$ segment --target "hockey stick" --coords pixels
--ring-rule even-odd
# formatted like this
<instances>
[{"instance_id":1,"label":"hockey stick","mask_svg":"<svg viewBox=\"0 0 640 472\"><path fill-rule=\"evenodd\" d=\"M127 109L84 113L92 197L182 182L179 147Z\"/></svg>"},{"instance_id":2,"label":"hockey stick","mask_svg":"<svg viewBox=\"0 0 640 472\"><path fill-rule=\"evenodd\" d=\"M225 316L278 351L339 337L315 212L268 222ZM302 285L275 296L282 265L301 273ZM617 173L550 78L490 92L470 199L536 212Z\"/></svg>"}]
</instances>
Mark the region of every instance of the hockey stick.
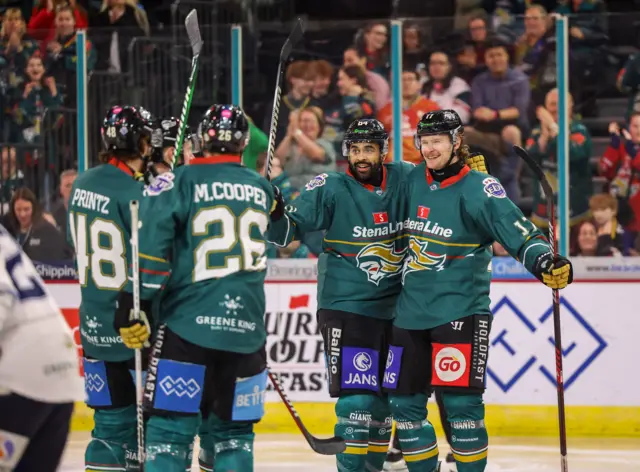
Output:
<instances>
[{"instance_id":1,"label":"hockey stick","mask_svg":"<svg viewBox=\"0 0 640 472\"><path fill-rule=\"evenodd\" d=\"M307 429L302 422L297 412L285 393L283 388L277 375L273 374L269 367L267 367L268 375L276 390L287 408L293 419L307 441L312 450L321 455L335 455L341 453L347 448L343 438L335 436L327 439L320 439L313 436Z\"/></svg>"},{"instance_id":2,"label":"hockey stick","mask_svg":"<svg viewBox=\"0 0 640 472\"><path fill-rule=\"evenodd\" d=\"M194 8L187 16L185 20L185 25L191 46L192 50L192 54L191 71L184 99L180 117L180 124L176 138L175 149L173 159L173 167L177 165L182 148L190 110L199 66L199 58L203 43L201 36L198 21L197 12Z\"/></svg>"},{"instance_id":3,"label":"hockey stick","mask_svg":"<svg viewBox=\"0 0 640 472\"><path fill-rule=\"evenodd\" d=\"M557 395L560 441L561 467L562 472L568 472L565 407L562 350L561 331L560 304L559 289L553 289L553 314L556 370ZM541 167L522 147L514 146L514 150L519 157L523 159L541 184L546 202L547 211L547 215L549 222L549 241L553 249L554 261L558 254L558 247L557 240L555 236L555 214L554 193L552 188Z\"/></svg>"},{"instance_id":4,"label":"hockey stick","mask_svg":"<svg viewBox=\"0 0 640 472\"><path fill-rule=\"evenodd\" d=\"M135 200L130 202L131 224L132 279L133 289L133 320L140 320L140 288L139 265L139 202ZM141 349L135 349L135 379L136 401L136 414L139 470L144 471L145 450L144 429L143 402L142 361L142 354Z\"/></svg>"},{"instance_id":5,"label":"hockey stick","mask_svg":"<svg viewBox=\"0 0 640 472\"><path fill-rule=\"evenodd\" d=\"M275 91L270 125L268 149L267 158L266 179L270 180L273 158L275 150L275 144L280 105L282 93L282 88L284 80L285 64L291 52L293 47L302 37L306 28L301 19L299 17L292 31L286 40L281 50L277 72L277 78Z\"/></svg>"}]
</instances>

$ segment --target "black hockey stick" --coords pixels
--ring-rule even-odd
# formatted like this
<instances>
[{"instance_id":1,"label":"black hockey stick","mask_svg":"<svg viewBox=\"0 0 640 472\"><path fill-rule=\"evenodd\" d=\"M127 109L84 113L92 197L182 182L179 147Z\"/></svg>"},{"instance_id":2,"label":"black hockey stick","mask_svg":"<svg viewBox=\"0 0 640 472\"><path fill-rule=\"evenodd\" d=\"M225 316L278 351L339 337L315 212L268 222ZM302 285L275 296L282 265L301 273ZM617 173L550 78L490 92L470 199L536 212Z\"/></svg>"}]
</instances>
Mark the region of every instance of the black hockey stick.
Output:
<instances>
[{"instance_id":1,"label":"black hockey stick","mask_svg":"<svg viewBox=\"0 0 640 472\"><path fill-rule=\"evenodd\" d=\"M562 472L568 472L565 406L563 372L562 344L561 337L560 303L559 290L553 288L553 310L556 374L559 428L560 438L561 468ZM514 146L514 149L517 155L524 160L541 184L546 202L547 211L547 215L549 222L548 234L549 241L553 249L554 261L558 254L558 244L555 235L555 214L554 193L552 188L541 167L522 147Z\"/></svg>"},{"instance_id":2,"label":"black hockey stick","mask_svg":"<svg viewBox=\"0 0 640 472\"><path fill-rule=\"evenodd\" d=\"M275 150L275 144L280 105L282 93L282 88L284 80L285 64L291 52L294 45L301 40L305 30L305 26L299 17L292 31L282 47L280 55L277 73L277 78L273 106L270 125L269 140L267 157L266 178L270 180L273 158Z\"/></svg>"},{"instance_id":3,"label":"black hockey stick","mask_svg":"<svg viewBox=\"0 0 640 472\"><path fill-rule=\"evenodd\" d=\"M177 165L182 148L190 109L196 82L199 65L199 58L203 43L201 36L198 21L197 12L194 8L187 16L185 20L185 25L192 50L192 59L190 76L184 99L180 117L180 124L176 138L175 149L173 159L173 167Z\"/></svg>"},{"instance_id":4,"label":"black hockey stick","mask_svg":"<svg viewBox=\"0 0 640 472\"><path fill-rule=\"evenodd\" d=\"M321 455L335 455L341 453L347 448L343 438L339 437L334 437L326 439L320 439L313 436L307 429L302 422L296 410L284 391L279 379L276 374L273 374L269 367L267 367L268 375L272 382L276 390L287 408L293 419L307 441L312 450Z\"/></svg>"}]
</instances>

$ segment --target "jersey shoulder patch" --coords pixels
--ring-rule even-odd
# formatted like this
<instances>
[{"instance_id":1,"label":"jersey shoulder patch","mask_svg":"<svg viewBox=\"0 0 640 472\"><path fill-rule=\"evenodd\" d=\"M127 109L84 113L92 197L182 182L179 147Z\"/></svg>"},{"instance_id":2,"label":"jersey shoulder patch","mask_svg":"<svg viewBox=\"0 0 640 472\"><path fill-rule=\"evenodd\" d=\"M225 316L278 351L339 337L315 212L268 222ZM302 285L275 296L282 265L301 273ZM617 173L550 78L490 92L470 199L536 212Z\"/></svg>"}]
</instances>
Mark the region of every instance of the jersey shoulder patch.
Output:
<instances>
[{"instance_id":1,"label":"jersey shoulder patch","mask_svg":"<svg viewBox=\"0 0 640 472\"><path fill-rule=\"evenodd\" d=\"M152 182L144 187L143 194L145 196L155 196L159 195L164 192L171 190L174 186L175 174L172 172L166 172L155 177Z\"/></svg>"},{"instance_id":2,"label":"jersey shoulder patch","mask_svg":"<svg viewBox=\"0 0 640 472\"><path fill-rule=\"evenodd\" d=\"M327 180L329 176L329 174L325 173L323 173L316 176L308 182L305 186L305 190L308 191L314 190L316 188L324 186L327 182Z\"/></svg>"},{"instance_id":3,"label":"jersey shoulder patch","mask_svg":"<svg viewBox=\"0 0 640 472\"><path fill-rule=\"evenodd\" d=\"M499 180L494 177L486 177L482 180L483 190L487 197L492 198L496 198L503 199L507 197L506 191L502 185Z\"/></svg>"}]
</instances>

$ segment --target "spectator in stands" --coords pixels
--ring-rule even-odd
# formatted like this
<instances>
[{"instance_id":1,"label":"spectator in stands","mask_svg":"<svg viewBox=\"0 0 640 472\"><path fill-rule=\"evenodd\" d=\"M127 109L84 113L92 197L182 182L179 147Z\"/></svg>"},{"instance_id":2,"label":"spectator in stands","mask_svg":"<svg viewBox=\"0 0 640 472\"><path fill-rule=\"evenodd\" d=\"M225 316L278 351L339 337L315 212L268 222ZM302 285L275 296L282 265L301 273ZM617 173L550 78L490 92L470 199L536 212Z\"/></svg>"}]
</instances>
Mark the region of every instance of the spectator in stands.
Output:
<instances>
[{"instance_id":1,"label":"spectator in stands","mask_svg":"<svg viewBox=\"0 0 640 472\"><path fill-rule=\"evenodd\" d=\"M43 61L38 53L29 59L26 69L26 81L12 112L15 125L19 128L20 135L23 141L29 143L33 143L40 139L42 120L46 109L62 106L62 96L58 91L55 80L52 76L45 77L45 71Z\"/></svg>"},{"instance_id":2,"label":"spectator in stands","mask_svg":"<svg viewBox=\"0 0 640 472\"><path fill-rule=\"evenodd\" d=\"M16 160L16 151L15 147L3 146L0 155L0 215L6 215L9 211L11 199L16 189L24 185L24 175L21 169L18 168Z\"/></svg>"},{"instance_id":3,"label":"spectator in stands","mask_svg":"<svg viewBox=\"0 0 640 472\"><path fill-rule=\"evenodd\" d=\"M59 193L60 197L54 205L52 209L52 215L56 222L56 225L59 230L64 236L65 240L67 240L67 215L68 205L72 189L72 185L77 177L77 171L74 169L69 169L62 172L60 176L60 180Z\"/></svg>"},{"instance_id":4,"label":"spectator in stands","mask_svg":"<svg viewBox=\"0 0 640 472\"><path fill-rule=\"evenodd\" d=\"M324 114L318 107L308 107L297 111L291 112L286 135L276 150L275 154L280 160L294 188L301 188L315 176L324 172L335 170L336 160L336 155L333 145L322 138L324 123Z\"/></svg>"},{"instance_id":5,"label":"spectator in stands","mask_svg":"<svg viewBox=\"0 0 640 472\"><path fill-rule=\"evenodd\" d=\"M529 78L532 91L532 104L530 118L535 114L535 107L544 104L544 98L549 90L555 87L556 79L555 56L555 38L549 34L550 19L544 7L535 3L527 9L524 20L525 31L515 44L515 56L514 60L517 69L526 74Z\"/></svg>"},{"instance_id":6,"label":"spectator in stands","mask_svg":"<svg viewBox=\"0 0 640 472\"><path fill-rule=\"evenodd\" d=\"M271 177L271 183L279 188L282 194L285 204L290 205L300 193L298 189L292 186L289 177L283 169L280 160L274 156L272 160ZM288 258L304 258L315 257L307 245L299 241L295 241L285 248L281 248L269 243L267 246L267 258L273 258L279 257ZM263 153L258 156L257 165L257 169L260 174L265 175L267 153ZM321 244L321 236L317 254L322 253ZM306 234L302 239L306 239Z\"/></svg>"},{"instance_id":7,"label":"spectator in stands","mask_svg":"<svg viewBox=\"0 0 640 472\"><path fill-rule=\"evenodd\" d=\"M402 74L403 111L402 116L403 121L402 126L402 159L417 164L421 163L423 159L420 151L416 149L414 137L416 128L418 123L425 113L439 109L438 104L420 94L421 85L419 79L419 73L413 69L405 69ZM383 109L378 112L377 118L382 123L391 136L393 131L392 104L390 101ZM387 161L393 161L393 146L390 141L389 151L387 155Z\"/></svg>"},{"instance_id":8,"label":"spectator in stands","mask_svg":"<svg viewBox=\"0 0 640 472\"><path fill-rule=\"evenodd\" d=\"M629 101L625 117L628 123L633 113L640 113L640 53L636 53L629 58L618 76L617 85L621 92L629 95Z\"/></svg>"},{"instance_id":9,"label":"spectator in stands","mask_svg":"<svg viewBox=\"0 0 640 472\"><path fill-rule=\"evenodd\" d=\"M510 198L516 202L520 199L518 183L521 161L513 152L512 145L522 146L522 136L527 134L529 125L527 117L530 95L528 80L523 73L509 67L509 57L506 45L498 40L494 40L486 45L485 60L488 70L480 74L473 80L471 92L473 127L467 127L465 134L469 145L481 148L491 163L491 167L500 179Z\"/></svg>"},{"instance_id":10,"label":"spectator in stands","mask_svg":"<svg viewBox=\"0 0 640 472\"><path fill-rule=\"evenodd\" d=\"M592 145L591 136L587 128L573 113L573 99L569 95L569 106L568 115L571 119L569 129L570 133L569 152L569 176L570 224L574 233L579 223L591 217L589 209L589 198L593 194L592 171L590 164L590 158L592 154ZM552 89L545 98L545 106L538 110L539 125L535 127L527 143L527 148L530 154L541 162L544 169L551 174L553 180L557 180L557 138L559 130L558 125L558 89ZM547 226L546 207L539 185L534 185L534 202L532 220L537 226L543 227Z\"/></svg>"},{"instance_id":11,"label":"spectator in stands","mask_svg":"<svg viewBox=\"0 0 640 472\"><path fill-rule=\"evenodd\" d=\"M599 48L605 45L608 39L607 34L607 21L605 4L600 0L562 0L555 12L564 15L569 15L570 27L569 31L571 52L570 56L571 82L572 90L582 115L595 115L595 96L597 92L597 84L602 75L597 70L601 65L604 55Z\"/></svg>"},{"instance_id":12,"label":"spectator in stands","mask_svg":"<svg viewBox=\"0 0 640 472\"><path fill-rule=\"evenodd\" d=\"M310 96L311 99L310 106L316 106L322 109L326 113L326 109L330 108L332 104L336 101L331 91L332 82L335 72L334 66L326 60L317 60L310 63L309 67L313 78L313 83Z\"/></svg>"},{"instance_id":13,"label":"spectator in stands","mask_svg":"<svg viewBox=\"0 0 640 472\"><path fill-rule=\"evenodd\" d=\"M76 62L77 58L75 24L74 10L68 6L59 6L56 11L56 17L55 21L56 31L54 36L45 46L45 66L49 74L54 77L59 88L64 95L65 105L74 108L76 100ZM87 70L92 70L96 61L96 53L92 45L91 41L87 40Z\"/></svg>"},{"instance_id":14,"label":"spectator in stands","mask_svg":"<svg viewBox=\"0 0 640 472\"><path fill-rule=\"evenodd\" d=\"M429 57L428 66L428 73L429 79L424 84L422 88L422 94L438 105L440 109L452 109L456 111L465 125L470 122L471 112L470 108L471 98L471 90L468 83L454 74L450 60L447 54L441 50L434 50Z\"/></svg>"},{"instance_id":15,"label":"spectator in stands","mask_svg":"<svg viewBox=\"0 0 640 472\"><path fill-rule=\"evenodd\" d=\"M355 46L353 46L346 49L343 56L343 63L344 67L353 66L359 66L364 72L368 90L370 90L374 97L376 108L380 109L386 105L390 100L390 95L391 93L389 84L383 76L377 73L367 69L366 64L367 60L365 56L360 54Z\"/></svg>"},{"instance_id":16,"label":"spectator in stands","mask_svg":"<svg viewBox=\"0 0 640 472\"><path fill-rule=\"evenodd\" d=\"M388 29L386 24L377 22L368 24L363 31L358 32L355 43L361 56L366 57L366 68L371 71L376 72L386 78L389 78L390 69L388 47Z\"/></svg>"},{"instance_id":17,"label":"spectator in stands","mask_svg":"<svg viewBox=\"0 0 640 472\"><path fill-rule=\"evenodd\" d=\"M75 19L75 27L78 29L86 29L88 25L88 18L87 11L79 4L77 0L39 0L33 8L31 17L28 24L28 31L31 37L40 41L48 42L52 40L56 34L55 18L56 16L56 9L60 6L68 4L71 8Z\"/></svg>"},{"instance_id":18,"label":"spectator in stands","mask_svg":"<svg viewBox=\"0 0 640 472\"><path fill-rule=\"evenodd\" d=\"M624 232L617 220L618 203L614 196L607 193L593 195L589 201L589 206L593 217L593 221L596 227L598 238L597 255L602 256L620 256L625 253Z\"/></svg>"},{"instance_id":19,"label":"spectator in stands","mask_svg":"<svg viewBox=\"0 0 640 472\"><path fill-rule=\"evenodd\" d=\"M470 41L467 41L458 48L455 52L455 69L458 76L467 83L470 84L477 75L485 70L485 65L479 65L477 61L477 56L474 43Z\"/></svg>"},{"instance_id":20,"label":"spectator in stands","mask_svg":"<svg viewBox=\"0 0 640 472\"><path fill-rule=\"evenodd\" d=\"M469 39L473 44L476 55L476 60L477 66L481 66L485 64L485 54L487 42L489 38L489 30L486 17L485 15L478 15L470 18L468 24L468 29Z\"/></svg>"},{"instance_id":21,"label":"spectator in stands","mask_svg":"<svg viewBox=\"0 0 640 472\"><path fill-rule=\"evenodd\" d=\"M423 44L421 36L421 32L417 24L412 24L410 23L403 26L403 66L405 69L420 70L425 70L425 64L428 54Z\"/></svg>"},{"instance_id":22,"label":"spectator in stands","mask_svg":"<svg viewBox=\"0 0 640 472\"><path fill-rule=\"evenodd\" d=\"M467 27L470 19L476 17L480 14L486 14L486 11L482 9L483 3L487 0L455 0L456 5L454 29L457 30L462 30Z\"/></svg>"},{"instance_id":23,"label":"spectator in stands","mask_svg":"<svg viewBox=\"0 0 640 472\"><path fill-rule=\"evenodd\" d=\"M635 112L630 116L629 131L621 130L619 125L614 122L610 123L609 128L611 141L599 163L599 173L608 180L610 193L618 198L618 219L632 240L640 231L640 112Z\"/></svg>"},{"instance_id":24,"label":"spectator in stands","mask_svg":"<svg viewBox=\"0 0 640 472\"><path fill-rule=\"evenodd\" d=\"M573 249L571 251L571 256L594 257L597 255L598 239L597 230L594 224L591 220L585 220L578 225L576 231L577 235Z\"/></svg>"},{"instance_id":25,"label":"spectator in stands","mask_svg":"<svg viewBox=\"0 0 640 472\"><path fill-rule=\"evenodd\" d=\"M0 32L0 63L4 62L4 66L9 74L7 81L9 86L16 87L20 85L22 81L22 75L28 60L38 48L38 44L30 36L25 34L26 30L25 23L20 10L16 8L11 8L6 11L2 18L2 28Z\"/></svg>"},{"instance_id":26,"label":"spectator in stands","mask_svg":"<svg viewBox=\"0 0 640 472\"><path fill-rule=\"evenodd\" d=\"M19 243L24 251L32 260L42 262L52 262L73 259L73 252L62 235L53 224L46 219L38 202L32 191L25 187L20 187L14 194L10 203L10 210L7 221L7 228Z\"/></svg>"},{"instance_id":27,"label":"spectator in stands","mask_svg":"<svg viewBox=\"0 0 640 472\"><path fill-rule=\"evenodd\" d=\"M99 28L99 32L92 35L98 58L96 69L119 73L128 71L128 47L135 36L150 36L150 28L146 14L137 4L134 0L103 0L102 7L99 13L91 19L90 24L92 28Z\"/></svg>"},{"instance_id":28,"label":"spectator in stands","mask_svg":"<svg viewBox=\"0 0 640 472\"><path fill-rule=\"evenodd\" d=\"M338 90L342 98L342 115L345 130L353 120L364 118L374 118L376 110L373 97L368 88L364 71L358 66L343 66L339 71L337 84Z\"/></svg>"},{"instance_id":29,"label":"spectator in stands","mask_svg":"<svg viewBox=\"0 0 640 472\"><path fill-rule=\"evenodd\" d=\"M286 79L288 86L288 93L282 98L281 113L278 123L276 138L276 142L280 142L285 136L289 127L289 115L294 111L303 109L309 106L311 100L310 93L314 84L312 72L307 61L294 61L287 67L286 74ZM269 127L268 121L265 129ZM271 119L269 115L266 119Z\"/></svg>"}]
</instances>

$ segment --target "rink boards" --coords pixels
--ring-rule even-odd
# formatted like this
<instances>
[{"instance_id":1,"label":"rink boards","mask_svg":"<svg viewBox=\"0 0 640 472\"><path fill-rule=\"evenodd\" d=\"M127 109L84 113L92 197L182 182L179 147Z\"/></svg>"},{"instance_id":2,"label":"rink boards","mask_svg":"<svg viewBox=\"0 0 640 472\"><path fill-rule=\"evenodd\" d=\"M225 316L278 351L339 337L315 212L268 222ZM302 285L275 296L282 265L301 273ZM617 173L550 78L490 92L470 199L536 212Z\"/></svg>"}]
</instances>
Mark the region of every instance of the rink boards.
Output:
<instances>
[{"instance_id":1,"label":"rink boards","mask_svg":"<svg viewBox=\"0 0 640 472\"><path fill-rule=\"evenodd\" d=\"M565 385L569 434L579 436L640 436L640 369L640 278L597 279L592 276L578 281L562 292L562 311ZM491 333L486 396L488 428L493 435L557 435L557 420L551 291L535 281L512 274L512 278L493 281L491 289L492 309L495 315ZM286 280L273 272L265 287L267 304L266 325L268 333L267 350L272 371L280 373L289 396L296 404L305 423L317 434L331 434L333 425L333 402L327 394L322 343L316 324L316 287L314 273L288 271ZM61 307L79 342L77 330L80 290L76 282L59 280L48 284L48 288ZM267 394L267 415L258 427L259 431L294 432L296 428L274 391ZM78 404L73 429L91 429L91 410ZM429 404L434 423L439 429L436 406Z\"/></svg>"}]
</instances>

